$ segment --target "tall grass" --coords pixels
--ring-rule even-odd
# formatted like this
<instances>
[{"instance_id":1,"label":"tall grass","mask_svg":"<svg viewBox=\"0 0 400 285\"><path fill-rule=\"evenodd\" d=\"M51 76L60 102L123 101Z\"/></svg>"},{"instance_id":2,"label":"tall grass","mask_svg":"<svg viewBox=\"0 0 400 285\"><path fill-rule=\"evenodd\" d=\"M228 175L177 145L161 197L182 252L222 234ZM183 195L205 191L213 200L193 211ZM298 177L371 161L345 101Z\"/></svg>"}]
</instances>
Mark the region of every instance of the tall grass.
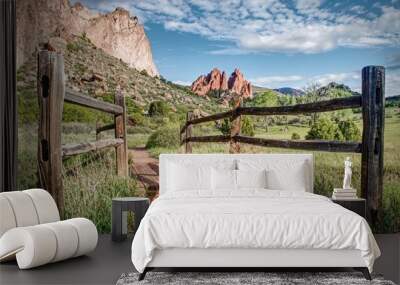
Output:
<instances>
[{"instance_id":1,"label":"tall grass","mask_svg":"<svg viewBox=\"0 0 400 285\"><path fill-rule=\"evenodd\" d=\"M117 177L115 167L115 151L111 149L107 151L76 156L63 161L63 181L65 208L64 218L85 217L93 221L96 225L99 232L104 233L110 232L111 228L111 210L112 198L117 197L141 195L144 194L136 191L136 180L132 178ZM18 189L22 190L37 187L38 183L37 174L37 125L31 124L19 125L18 164ZM64 123L62 140L63 144L82 142L95 139L95 129L94 124L70 123ZM103 134L105 138L109 134Z\"/></svg>"},{"instance_id":2,"label":"tall grass","mask_svg":"<svg viewBox=\"0 0 400 285\"><path fill-rule=\"evenodd\" d=\"M113 150L100 152L96 154L88 154L75 157L63 164L63 179L64 189L65 209L64 218L81 217L85 217L93 221L100 233L109 233L111 230L111 212L112 198L119 197L134 196L136 193L136 182L133 178L117 177L115 169L115 154Z\"/></svg>"}]
</instances>

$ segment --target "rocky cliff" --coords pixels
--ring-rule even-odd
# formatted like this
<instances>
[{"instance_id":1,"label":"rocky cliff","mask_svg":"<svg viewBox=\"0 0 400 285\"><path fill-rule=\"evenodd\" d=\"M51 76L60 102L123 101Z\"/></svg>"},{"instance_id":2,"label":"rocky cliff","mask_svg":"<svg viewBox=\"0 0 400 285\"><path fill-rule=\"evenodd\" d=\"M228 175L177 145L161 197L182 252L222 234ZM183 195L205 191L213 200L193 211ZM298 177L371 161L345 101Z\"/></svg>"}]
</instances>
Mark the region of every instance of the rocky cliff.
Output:
<instances>
[{"instance_id":1,"label":"rocky cliff","mask_svg":"<svg viewBox=\"0 0 400 285\"><path fill-rule=\"evenodd\" d=\"M221 72L219 69L215 68L207 75L201 75L193 82L191 86L191 90L195 93L200 96L206 96L213 92L217 92L220 96L224 96L227 93L234 93L238 94L244 98L252 98L252 87L250 83L246 80L242 74L239 69L235 69L228 80L225 72Z\"/></svg>"},{"instance_id":2,"label":"rocky cliff","mask_svg":"<svg viewBox=\"0 0 400 285\"><path fill-rule=\"evenodd\" d=\"M78 2L73 6L70 5L69 0L17 0L17 64L19 68L36 50L39 45L47 42L50 37L56 36L61 37L67 40L73 36L79 36L83 34L97 47L102 49L108 54L122 60L131 67L140 70L146 70L149 75L154 76L159 74L153 61L150 43L146 35L143 27L138 21L137 17L130 15L128 11L118 7L114 12L106 14L99 14L88 9Z\"/></svg>"}]
</instances>

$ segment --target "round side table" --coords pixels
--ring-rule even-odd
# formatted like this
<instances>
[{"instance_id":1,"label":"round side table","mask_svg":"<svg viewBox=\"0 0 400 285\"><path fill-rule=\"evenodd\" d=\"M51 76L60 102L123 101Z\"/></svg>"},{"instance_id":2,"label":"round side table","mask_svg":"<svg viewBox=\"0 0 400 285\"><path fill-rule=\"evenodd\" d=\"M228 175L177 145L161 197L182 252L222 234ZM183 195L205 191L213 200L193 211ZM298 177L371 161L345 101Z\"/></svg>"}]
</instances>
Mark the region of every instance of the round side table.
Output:
<instances>
[{"instance_id":1,"label":"round side table","mask_svg":"<svg viewBox=\"0 0 400 285\"><path fill-rule=\"evenodd\" d=\"M140 223L146 212L149 206L150 202L149 198L135 197L121 197L117 198L112 198L112 241L124 241L127 237L127 215L128 211L134 212L134 235L138 228Z\"/></svg>"}]
</instances>

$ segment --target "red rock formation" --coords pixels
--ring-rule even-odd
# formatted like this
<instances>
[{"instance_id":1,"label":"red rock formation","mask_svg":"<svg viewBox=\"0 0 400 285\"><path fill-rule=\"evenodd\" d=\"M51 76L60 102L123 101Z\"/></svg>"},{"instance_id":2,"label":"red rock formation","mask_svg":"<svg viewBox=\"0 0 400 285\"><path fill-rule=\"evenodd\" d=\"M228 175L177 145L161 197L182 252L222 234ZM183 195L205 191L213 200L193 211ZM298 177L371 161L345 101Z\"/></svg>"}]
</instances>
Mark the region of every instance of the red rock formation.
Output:
<instances>
[{"instance_id":1,"label":"red rock formation","mask_svg":"<svg viewBox=\"0 0 400 285\"><path fill-rule=\"evenodd\" d=\"M221 89L224 90L228 90L228 80L225 72L225 70L222 74Z\"/></svg>"},{"instance_id":2,"label":"red rock formation","mask_svg":"<svg viewBox=\"0 0 400 285\"><path fill-rule=\"evenodd\" d=\"M252 96L252 88L251 83L244 79L244 77L240 70L236 68L234 72L231 75L228 82L228 89L237 94L239 94L244 98L251 98Z\"/></svg>"},{"instance_id":3,"label":"red rock formation","mask_svg":"<svg viewBox=\"0 0 400 285\"><path fill-rule=\"evenodd\" d=\"M222 93L226 91L233 92L239 94L245 98L252 97L252 88L250 83L246 80L245 80L243 75L239 69L235 69L228 81L225 71L221 73L217 68L214 68L207 76L203 75L200 76L192 83L191 90L195 93L200 96L206 96L210 91L217 90Z\"/></svg>"},{"instance_id":4,"label":"red rock formation","mask_svg":"<svg viewBox=\"0 0 400 285\"><path fill-rule=\"evenodd\" d=\"M206 76L203 75L199 76L192 84L192 88L191 86L192 91L200 96L205 96L209 92L213 90L218 90L225 91L228 89L227 80L225 73L225 72L221 73L217 68L215 68Z\"/></svg>"}]
</instances>

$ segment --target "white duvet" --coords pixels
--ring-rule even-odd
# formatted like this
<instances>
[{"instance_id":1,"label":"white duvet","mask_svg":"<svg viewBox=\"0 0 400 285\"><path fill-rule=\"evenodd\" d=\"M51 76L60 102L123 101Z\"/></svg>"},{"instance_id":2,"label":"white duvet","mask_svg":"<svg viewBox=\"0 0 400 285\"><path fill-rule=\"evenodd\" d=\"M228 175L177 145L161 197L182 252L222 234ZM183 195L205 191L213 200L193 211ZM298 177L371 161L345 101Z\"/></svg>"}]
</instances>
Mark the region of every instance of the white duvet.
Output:
<instances>
[{"instance_id":1,"label":"white duvet","mask_svg":"<svg viewBox=\"0 0 400 285\"><path fill-rule=\"evenodd\" d=\"M249 189L231 192L220 192L217 197L212 193L199 193L195 191L174 192L163 195L154 201L141 222L132 244L132 261L136 269L141 273L152 258L155 249L176 248L271 248L278 249L282 248L297 249L359 249L367 267L372 271L374 260L381 254L367 222L360 216L332 202L328 198L314 194L303 192Z\"/></svg>"}]
</instances>

